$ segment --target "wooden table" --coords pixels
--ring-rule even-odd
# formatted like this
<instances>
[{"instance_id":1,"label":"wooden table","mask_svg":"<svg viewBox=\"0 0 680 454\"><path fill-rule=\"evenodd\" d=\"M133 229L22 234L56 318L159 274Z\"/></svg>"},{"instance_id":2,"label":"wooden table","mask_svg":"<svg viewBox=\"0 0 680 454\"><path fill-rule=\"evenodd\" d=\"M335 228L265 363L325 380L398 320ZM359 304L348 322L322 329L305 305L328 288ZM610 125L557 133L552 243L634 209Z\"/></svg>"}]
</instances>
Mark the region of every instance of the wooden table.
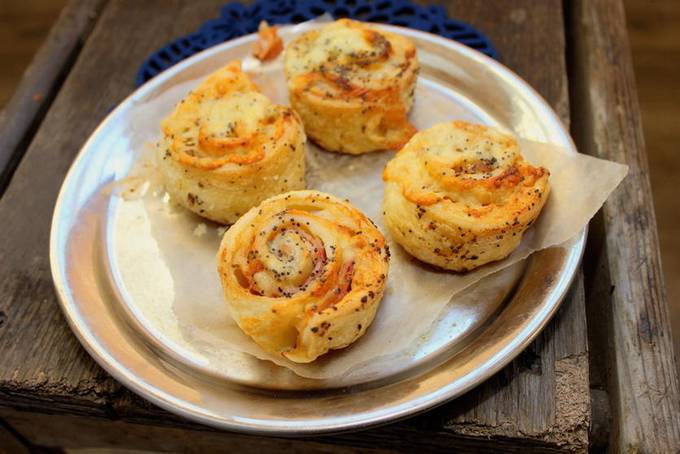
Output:
<instances>
[{"instance_id":1,"label":"wooden table","mask_svg":"<svg viewBox=\"0 0 680 454\"><path fill-rule=\"evenodd\" d=\"M576 1L542 0L456 0L448 5L451 16L468 22L487 33L499 50L503 62L536 88L569 126L581 152L629 164L631 173L592 222L583 268L555 319L524 353L490 380L459 399L417 417L380 428L348 434L295 440L254 437L211 430L169 414L125 390L93 362L71 333L59 309L52 286L48 258L49 222L61 180L83 142L108 112L134 89L133 78L140 63L154 50L175 37L194 31L203 21L217 16L220 0L90 0L74 0L69 3L0 117L0 258L0 446L19 453L42 447L121 446L140 449L196 451L262 449L341 451L358 450L397 451L471 449L501 451L582 451L607 447L614 451L668 452L680 450L680 397L674 363L642 132L622 6L620 0Z\"/></svg>"}]
</instances>

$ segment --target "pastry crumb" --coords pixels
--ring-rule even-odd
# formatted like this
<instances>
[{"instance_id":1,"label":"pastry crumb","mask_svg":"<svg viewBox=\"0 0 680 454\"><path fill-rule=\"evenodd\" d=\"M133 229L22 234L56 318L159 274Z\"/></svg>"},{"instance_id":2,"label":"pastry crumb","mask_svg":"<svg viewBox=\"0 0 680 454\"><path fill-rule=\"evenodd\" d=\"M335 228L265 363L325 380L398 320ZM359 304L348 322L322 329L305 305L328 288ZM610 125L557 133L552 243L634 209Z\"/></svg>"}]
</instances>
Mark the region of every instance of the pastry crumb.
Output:
<instances>
[{"instance_id":1,"label":"pastry crumb","mask_svg":"<svg viewBox=\"0 0 680 454\"><path fill-rule=\"evenodd\" d=\"M277 33L278 27L269 25L266 21L261 21L258 28L258 39L255 43L253 54L259 61L267 61L275 59L283 50L283 42Z\"/></svg>"},{"instance_id":2,"label":"pastry crumb","mask_svg":"<svg viewBox=\"0 0 680 454\"><path fill-rule=\"evenodd\" d=\"M205 235L207 231L207 227L205 223L199 223L193 231L193 235L199 237Z\"/></svg>"}]
</instances>

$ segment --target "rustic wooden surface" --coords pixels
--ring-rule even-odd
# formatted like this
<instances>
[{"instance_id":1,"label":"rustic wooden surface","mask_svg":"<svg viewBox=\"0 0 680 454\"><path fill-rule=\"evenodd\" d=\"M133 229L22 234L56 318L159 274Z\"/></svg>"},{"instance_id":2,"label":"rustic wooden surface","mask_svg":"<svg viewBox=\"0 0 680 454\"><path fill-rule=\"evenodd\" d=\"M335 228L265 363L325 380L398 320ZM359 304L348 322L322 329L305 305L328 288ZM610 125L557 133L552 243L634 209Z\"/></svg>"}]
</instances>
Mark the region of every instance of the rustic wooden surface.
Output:
<instances>
[{"instance_id":1,"label":"rustic wooden surface","mask_svg":"<svg viewBox=\"0 0 680 454\"><path fill-rule=\"evenodd\" d=\"M49 105L63 78L67 74L78 51L104 3L104 0L82 0L69 3L62 11L58 20L23 76L21 83L10 100L0 113L0 147L0 194L9 181L12 171L24 152L32 136L32 130L38 127L44 113Z\"/></svg>"},{"instance_id":2,"label":"rustic wooden surface","mask_svg":"<svg viewBox=\"0 0 680 454\"><path fill-rule=\"evenodd\" d=\"M30 442L20 435L14 427L9 425L6 421L0 419L0 453L23 454L28 454L30 451Z\"/></svg>"},{"instance_id":3,"label":"rustic wooden surface","mask_svg":"<svg viewBox=\"0 0 680 454\"><path fill-rule=\"evenodd\" d=\"M185 0L136 2L132 0L112 0L107 3L31 143L0 202L3 241L0 245L0 372L0 406L11 407L17 427L37 437L30 424L21 424L15 410L55 414L54 419L71 415L136 423L184 427L193 431L207 431L144 402L118 385L91 360L70 332L60 312L54 296L47 257L49 222L57 191L74 155L101 118L133 89L132 81L139 65L149 53L171 39L196 29L202 22L217 15L220 0L189 1ZM385 446L390 449L441 448L454 446L512 450L518 446L534 450L557 449L584 450L587 444L590 415L587 342L582 278L581 274L556 317L533 344L508 367L480 387L457 400L417 418L370 431L309 441L351 446ZM487 33L501 53L502 61L541 92L568 125L569 102L565 54L564 20L560 0L537 2L526 0L501 1L460 0L450 7L450 15L469 22ZM75 443L77 433L61 435ZM220 437L248 438L221 433Z\"/></svg>"},{"instance_id":4,"label":"rustic wooden surface","mask_svg":"<svg viewBox=\"0 0 680 454\"><path fill-rule=\"evenodd\" d=\"M20 79L40 48L44 44L48 34L67 2L66 0L3 0L0 4L0 59L3 63L0 73L0 106L4 106L14 94Z\"/></svg>"},{"instance_id":5,"label":"rustic wooden surface","mask_svg":"<svg viewBox=\"0 0 680 454\"><path fill-rule=\"evenodd\" d=\"M647 0L624 0L627 26L644 132L646 153L648 157L651 184L655 209L665 287L676 356L676 368L680 374L680 357L680 294L680 263L680 218L677 214L678 200L676 183L680 175L680 162L677 158L677 145L680 141L680 130L677 126L680 115L680 63L680 26L680 1L654 2L651 8Z\"/></svg>"},{"instance_id":6,"label":"rustic wooden surface","mask_svg":"<svg viewBox=\"0 0 680 454\"><path fill-rule=\"evenodd\" d=\"M594 331L591 340L598 341L606 366L598 378L609 390L612 415L611 450L621 452L680 452L680 395L661 269L656 224L638 102L622 3L618 0L602 0L595 2L580 0L570 4L571 29L573 38L571 58L580 64L572 65L575 130L574 137L583 152L627 164L630 168L628 176L604 205L601 216L592 229L587 263L588 300L594 304L588 314L599 325L600 337Z\"/></svg>"},{"instance_id":7,"label":"rustic wooden surface","mask_svg":"<svg viewBox=\"0 0 680 454\"><path fill-rule=\"evenodd\" d=\"M224 452L228 453L241 452L275 453L288 452L340 453L433 452L517 453L521 451L548 453L565 452L555 447L531 440L518 443L516 437L510 438L497 437L482 444L477 436L466 437L446 431L439 433L414 425L395 424L365 432L357 432L340 436L330 436L299 439L248 436L211 430L204 427L185 427L152 425L121 420L108 420L61 414L57 415L22 412L0 408L0 416L39 446L62 446L72 449L102 446L113 448L135 449L166 452Z\"/></svg>"}]
</instances>

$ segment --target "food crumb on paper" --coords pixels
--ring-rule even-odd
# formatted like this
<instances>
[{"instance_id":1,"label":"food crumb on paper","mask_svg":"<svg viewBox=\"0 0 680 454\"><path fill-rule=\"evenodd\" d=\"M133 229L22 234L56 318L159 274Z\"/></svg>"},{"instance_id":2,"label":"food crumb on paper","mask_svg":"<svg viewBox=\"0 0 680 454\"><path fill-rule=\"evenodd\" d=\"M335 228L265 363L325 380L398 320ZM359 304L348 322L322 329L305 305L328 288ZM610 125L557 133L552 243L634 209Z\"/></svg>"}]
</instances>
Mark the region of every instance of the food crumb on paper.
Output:
<instances>
[{"instance_id":1,"label":"food crumb on paper","mask_svg":"<svg viewBox=\"0 0 680 454\"><path fill-rule=\"evenodd\" d=\"M207 227L205 223L199 223L193 231L193 235L199 237L205 235L207 231Z\"/></svg>"},{"instance_id":2,"label":"food crumb on paper","mask_svg":"<svg viewBox=\"0 0 680 454\"><path fill-rule=\"evenodd\" d=\"M255 43L253 51L254 56L261 61L267 61L272 60L278 56L283 50L283 42L277 33L278 27L269 25L266 21L261 21L258 30L258 39Z\"/></svg>"}]
</instances>

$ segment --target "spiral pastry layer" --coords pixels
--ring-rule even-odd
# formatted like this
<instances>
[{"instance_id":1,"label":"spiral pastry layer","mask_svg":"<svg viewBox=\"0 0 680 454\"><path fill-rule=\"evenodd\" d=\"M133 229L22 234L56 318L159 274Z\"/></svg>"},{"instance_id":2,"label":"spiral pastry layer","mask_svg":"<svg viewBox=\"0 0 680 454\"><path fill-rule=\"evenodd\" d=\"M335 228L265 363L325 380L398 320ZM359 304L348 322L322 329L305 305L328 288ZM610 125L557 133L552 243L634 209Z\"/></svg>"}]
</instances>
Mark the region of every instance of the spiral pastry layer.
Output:
<instances>
[{"instance_id":1,"label":"spiral pastry layer","mask_svg":"<svg viewBox=\"0 0 680 454\"><path fill-rule=\"evenodd\" d=\"M384 291L388 270L389 251L382 234L368 218L348 203L322 192L308 190L291 192L270 198L241 217L225 234L218 255L218 267L228 308L241 329L266 351L300 363L309 363L330 350L346 347L363 335L373 320Z\"/></svg>"},{"instance_id":2,"label":"spiral pastry layer","mask_svg":"<svg viewBox=\"0 0 680 454\"><path fill-rule=\"evenodd\" d=\"M416 134L386 167L384 171L385 190L383 203L385 223L395 240L411 254L424 262L454 271L466 271L505 257L517 247L525 231L538 217L549 195L549 172L546 168L532 166L524 161L515 138L488 127L459 121L440 124Z\"/></svg>"},{"instance_id":3,"label":"spiral pastry layer","mask_svg":"<svg viewBox=\"0 0 680 454\"><path fill-rule=\"evenodd\" d=\"M158 143L157 162L167 190L177 202L199 215L223 224L231 224L249 209L268 197L291 190L304 188L304 159L306 138L299 118L292 109L274 104L258 90L254 83L241 71L239 62L232 62L208 77L176 106L175 111L162 122L163 139Z\"/></svg>"},{"instance_id":4,"label":"spiral pastry layer","mask_svg":"<svg viewBox=\"0 0 680 454\"><path fill-rule=\"evenodd\" d=\"M409 123L407 115L412 105L419 66L414 44L405 37L377 29L366 24L346 19L340 19L320 29L304 33L287 46L284 56L284 63L292 107L301 115L306 133L325 150L355 154L385 149L398 149L415 133L415 128Z\"/></svg>"}]
</instances>

